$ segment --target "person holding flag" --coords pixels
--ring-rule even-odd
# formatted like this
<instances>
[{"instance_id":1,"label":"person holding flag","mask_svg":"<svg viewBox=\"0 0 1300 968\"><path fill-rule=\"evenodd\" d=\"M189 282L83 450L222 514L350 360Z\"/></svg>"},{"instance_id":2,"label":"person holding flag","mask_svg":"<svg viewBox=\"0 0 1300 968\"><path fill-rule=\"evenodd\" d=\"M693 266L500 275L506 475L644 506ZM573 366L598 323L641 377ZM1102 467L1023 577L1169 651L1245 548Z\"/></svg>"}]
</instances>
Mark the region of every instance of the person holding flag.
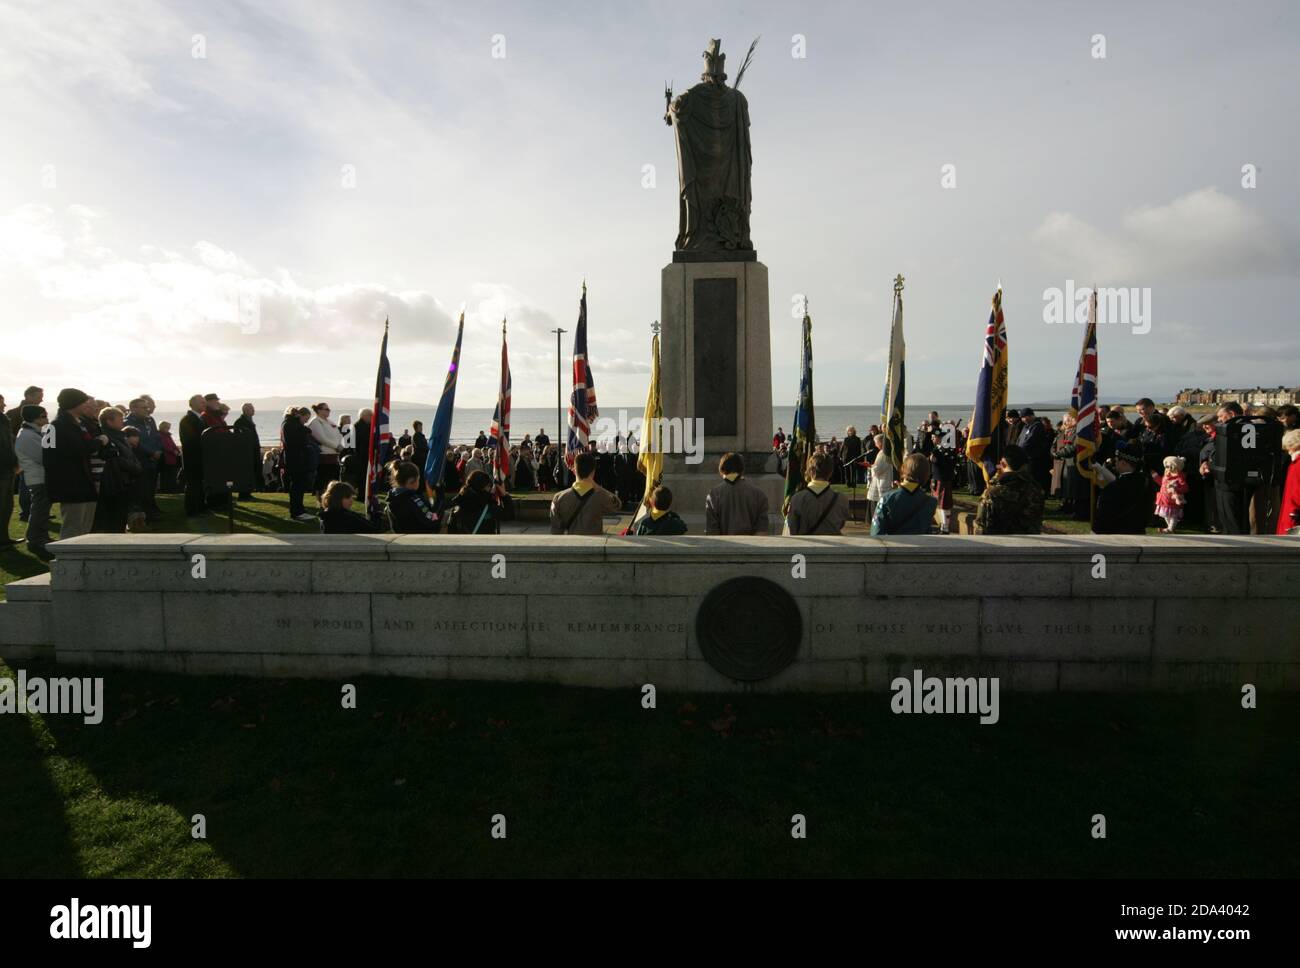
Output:
<instances>
[{"instance_id":1,"label":"person holding flag","mask_svg":"<svg viewBox=\"0 0 1300 968\"><path fill-rule=\"evenodd\" d=\"M977 384L977 393L965 452L969 461L977 466L985 486L995 475L1004 451L1003 415L1006 409L1008 390L1008 357L1007 334L1002 308L1002 290L1000 284L992 297L992 308L985 332L982 362Z\"/></svg>"},{"instance_id":2,"label":"person holding flag","mask_svg":"<svg viewBox=\"0 0 1300 968\"><path fill-rule=\"evenodd\" d=\"M906 455L905 448L906 429L904 420L905 406L905 346L903 334L903 309L902 294L905 279L899 273L894 280L894 302L890 344L889 363L882 419L885 439L884 448L897 477L901 475L902 462Z\"/></svg>"},{"instance_id":3,"label":"person holding flag","mask_svg":"<svg viewBox=\"0 0 1300 968\"><path fill-rule=\"evenodd\" d=\"M594 380L588 358L586 285L584 279L580 301L579 314L574 336L574 345L572 367L573 385L568 413L568 430L565 460L567 466L573 470L575 454L588 451L591 424L598 416Z\"/></svg>"},{"instance_id":4,"label":"person holding flag","mask_svg":"<svg viewBox=\"0 0 1300 968\"><path fill-rule=\"evenodd\" d=\"M458 332L442 394L430 432L428 445L429 449L423 470L427 490L436 495L435 508L440 513L445 495L443 485L447 452L449 446L464 326L464 313L462 309L458 325Z\"/></svg>"},{"instance_id":5,"label":"person holding flag","mask_svg":"<svg viewBox=\"0 0 1300 968\"><path fill-rule=\"evenodd\" d=\"M389 322L386 317L384 334L382 338L369 440L366 446L367 464L365 497L367 512L372 522L378 524L382 519L379 495L385 491L383 478L385 465L391 459L392 441L390 424L391 402L391 369L387 354Z\"/></svg>"},{"instance_id":6,"label":"person holding flag","mask_svg":"<svg viewBox=\"0 0 1300 968\"><path fill-rule=\"evenodd\" d=\"M800 385L792 429L788 439L786 478L782 509L783 518L788 515L792 496L806 485L805 472L816 442L812 370L811 321L807 302L805 298L802 325Z\"/></svg>"},{"instance_id":7,"label":"person holding flag","mask_svg":"<svg viewBox=\"0 0 1300 968\"><path fill-rule=\"evenodd\" d=\"M652 509L652 494L662 481L664 459L660 429L663 417L660 377L660 357L659 324L657 320L652 326L651 371L647 400L644 413L639 452L636 463L638 471L645 477L645 488L642 501L638 508L628 532L636 534L643 518L650 514Z\"/></svg>"},{"instance_id":8,"label":"person holding flag","mask_svg":"<svg viewBox=\"0 0 1300 968\"><path fill-rule=\"evenodd\" d=\"M1074 418L1075 467L1079 478L1089 482L1086 504L1076 500L1075 516L1083 520L1085 509L1088 520L1092 520L1095 512L1096 494L1099 478L1093 460L1100 442L1100 420L1098 406L1097 303L1097 294L1095 286L1089 298L1088 323L1072 392L1070 413Z\"/></svg>"},{"instance_id":9,"label":"person holding flag","mask_svg":"<svg viewBox=\"0 0 1300 968\"><path fill-rule=\"evenodd\" d=\"M503 507L509 503L510 447L509 436L511 408L511 390L512 382L508 359L506 333L506 321L503 317L502 334L501 366L498 399L489 436L488 447L492 449L491 464L494 491Z\"/></svg>"}]
</instances>

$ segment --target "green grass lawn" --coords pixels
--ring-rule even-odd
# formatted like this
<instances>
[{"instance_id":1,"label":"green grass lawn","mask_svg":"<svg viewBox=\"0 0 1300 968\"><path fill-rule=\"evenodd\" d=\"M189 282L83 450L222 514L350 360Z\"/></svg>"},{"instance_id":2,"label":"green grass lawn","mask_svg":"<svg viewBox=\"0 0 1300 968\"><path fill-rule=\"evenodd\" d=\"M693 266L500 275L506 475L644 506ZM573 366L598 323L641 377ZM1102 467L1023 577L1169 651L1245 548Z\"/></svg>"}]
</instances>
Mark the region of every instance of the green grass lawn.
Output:
<instances>
[{"instance_id":1,"label":"green grass lawn","mask_svg":"<svg viewBox=\"0 0 1300 968\"><path fill-rule=\"evenodd\" d=\"M972 716L893 716L886 694L842 696L659 696L659 709L641 709L639 691L381 678L357 680L359 708L341 709L339 682L196 677L109 671L105 681L106 716L98 727L64 716L0 716L0 758L6 780L0 823L0 876L180 877L550 875L710 876L724 875L1213 876L1300 874L1300 780L1293 766L1300 696L1265 695L1256 711L1241 710L1235 688L1210 694L1122 696L1003 694L1000 723L981 727ZM27 662L28 675L69 675L69 668ZM190 837L191 816L206 815L207 840ZM506 815L507 840L489 836L493 814ZM806 816L808 839L791 838L791 815ZM1096 812L1107 818L1106 840L1089 835Z\"/></svg>"}]
</instances>

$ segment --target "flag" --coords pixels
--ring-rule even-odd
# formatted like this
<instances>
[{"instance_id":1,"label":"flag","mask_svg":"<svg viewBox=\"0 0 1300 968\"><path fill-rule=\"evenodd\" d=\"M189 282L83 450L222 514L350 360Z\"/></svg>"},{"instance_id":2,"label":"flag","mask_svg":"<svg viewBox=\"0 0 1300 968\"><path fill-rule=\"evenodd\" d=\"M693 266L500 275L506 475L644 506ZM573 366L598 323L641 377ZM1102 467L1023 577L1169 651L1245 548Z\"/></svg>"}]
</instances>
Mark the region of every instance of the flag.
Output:
<instances>
[{"instance_id":1,"label":"flag","mask_svg":"<svg viewBox=\"0 0 1300 968\"><path fill-rule=\"evenodd\" d=\"M660 437L660 429L663 412L660 385L660 350L659 337L657 333L652 337L652 354L650 383L644 415L637 465L639 471L644 474L646 482L642 505L634 516L633 527L647 511L645 503L661 480L663 468L662 441Z\"/></svg>"},{"instance_id":2,"label":"flag","mask_svg":"<svg viewBox=\"0 0 1300 968\"><path fill-rule=\"evenodd\" d=\"M431 491L441 484L445 470L446 454L449 443L457 382L464 324L464 314L462 310L460 317L457 336L443 390L429 436L429 449L424 469L426 487Z\"/></svg>"},{"instance_id":3,"label":"flag","mask_svg":"<svg viewBox=\"0 0 1300 968\"><path fill-rule=\"evenodd\" d=\"M806 305L802 323L802 340L799 394L791 432L788 439L787 466L782 513L787 515L791 497L805 485L804 476L807 461L813 451L816 441L812 370L811 320Z\"/></svg>"},{"instance_id":4,"label":"flag","mask_svg":"<svg viewBox=\"0 0 1300 968\"><path fill-rule=\"evenodd\" d=\"M587 342L587 317L586 286L584 280L577 324L574 337L573 364L573 386L568 413L569 425L565 458L567 464L572 470L575 454L587 450L591 423L598 415L593 377L588 359Z\"/></svg>"},{"instance_id":5,"label":"flag","mask_svg":"<svg viewBox=\"0 0 1300 968\"><path fill-rule=\"evenodd\" d=\"M506 336L506 322L503 318L502 333L501 368L498 399L490 432L489 447L493 449L492 460L492 473L495 492L503 498L508 492L508 481L510 469L509 438L511 407L511 375L508 360Z\"/></svg>"},{"instance_id":6,"label":"flag","mask_svg":"<svg viewBox=\"0 0 1300 968\"><path fill-rule=\"evenodd\" d=\"M1097 295L1095 287L1090 296L1087 328L1075 380L1071 403L1071 411L1075 416L1076 468L1081 476L1091 481L1096 480L1092 460L1099 443L1100 424L1098 411L1097 304Z\"/></svg>"},{"instance_id":7,"label":"flag","mask_svg":"<svg viewBox=\"0 0 1300 968\"><path fill-rule=\"evenodd\" d=\"M379 360L371 422L370 438L367 448L367 476L365 500L368 512L372 520L378 520L380 514L379 495L383 488L384 465L391 459L392 441L390 422L391 398L391 370L387 353L389 323L386 318Z\"/></svg>"},{"instance_id":8,"label":"flag","mask_svg":"<svg viewBox=\"0 0 1300 968\"><path fill-rule=\"evenodd\" d=\"M903 333L903 308L902 301L903 277L899 274L894 281L894 302L890 344L888 375L886 383L885 404L882 408L882 422L885 440L884 449L896 473L901 469L906 431L904 420L905 398L905 349Z\"/></svg>"},{"instance_id":9,"label":"flag","mask_svg":"<svg viewBox=\"0 0 1300 968\"><path fill-rule=\"evenodd\" d=\"M1002 456L1004 440L1003 422L1008 396L1008 349L1006 328L1002 308L1002 291L1000 285L993 296L991 313L986 327L982 362L977 384L977 394L966 447L966 455L970 460L978 463L987 483L991 479Z\"/></svg>"}]
</instances>

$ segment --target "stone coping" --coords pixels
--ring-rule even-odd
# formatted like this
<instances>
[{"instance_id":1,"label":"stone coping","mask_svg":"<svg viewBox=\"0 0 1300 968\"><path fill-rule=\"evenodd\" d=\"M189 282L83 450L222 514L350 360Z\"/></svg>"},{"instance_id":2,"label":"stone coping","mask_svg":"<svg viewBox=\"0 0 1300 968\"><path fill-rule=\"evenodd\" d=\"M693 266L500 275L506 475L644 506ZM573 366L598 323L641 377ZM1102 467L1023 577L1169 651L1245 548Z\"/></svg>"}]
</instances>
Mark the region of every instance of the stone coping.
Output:
<instances>
[{"instance_id":1,"label":"stone coping","mask_svg":"<svg viewBox=\"0 0 1300 968\"><path fill-rule=\"evenodd\" d=\"M957 562L981 560L1011 563L1088 560L1099 552L1118 562L1261 563L1261 558L1271 564L1300 563L1300 542L1288 536L1230 536L1208 535L1138 536L1070 535L1001 536L935 535L879 537L861 536L701 536L656 537L517 535L339 535L181 534L87 535L51 543L50 548L61 562L92 559L154 559L197 554L223 559L250 557L262 560L328 558L367 560L457 560L489 553L506 553L518 559L569 561L653 559L663 561L788 561L793 554L861 561Z\"/></svg>"}]
</instances>

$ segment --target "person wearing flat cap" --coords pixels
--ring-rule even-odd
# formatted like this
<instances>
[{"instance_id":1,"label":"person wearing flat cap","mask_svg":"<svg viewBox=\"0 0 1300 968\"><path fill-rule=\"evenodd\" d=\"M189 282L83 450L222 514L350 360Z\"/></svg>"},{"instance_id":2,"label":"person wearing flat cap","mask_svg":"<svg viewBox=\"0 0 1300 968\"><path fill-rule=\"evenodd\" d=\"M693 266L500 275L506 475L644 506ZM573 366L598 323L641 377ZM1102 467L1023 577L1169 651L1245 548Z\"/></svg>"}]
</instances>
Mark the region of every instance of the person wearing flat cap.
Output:
<instances>
[{"instance_id":1,"label":"person wearing flat cap","mask_svg":"<svg viewBox=\"0 0 1300 968\"><path fill-rule=\"evenodd\" d=\"M1095 465L1099 486L1093 523L1093 532L1100 534L1144 534L1150 514L1147 482L1143 469L1143 457L1141 447L1136 442L1120 440L1116 442L1112 460L1103 465Z\"/></svg>"}]
</instances>

